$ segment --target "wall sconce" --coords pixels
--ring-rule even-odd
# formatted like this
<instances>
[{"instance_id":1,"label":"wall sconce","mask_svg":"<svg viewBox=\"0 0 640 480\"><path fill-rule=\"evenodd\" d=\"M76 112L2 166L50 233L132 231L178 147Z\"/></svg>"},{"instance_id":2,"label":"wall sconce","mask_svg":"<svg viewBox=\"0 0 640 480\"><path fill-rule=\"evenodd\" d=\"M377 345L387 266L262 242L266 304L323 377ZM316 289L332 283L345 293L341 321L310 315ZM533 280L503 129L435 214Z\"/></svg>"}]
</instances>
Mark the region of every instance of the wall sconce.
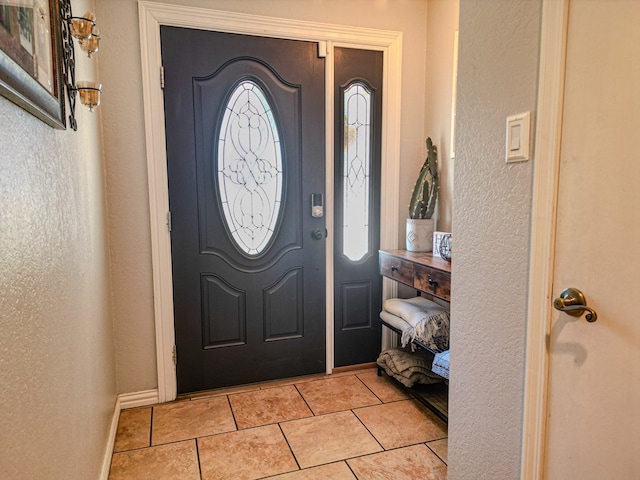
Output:
<instances>
[{"instance_id":1,"label":"wall sconce","mask_svg":"<svg viewBox=\"0 0 640 480\"><path fill-rule=\"evenodd\" d=\"M69 20L70 27L72 36L80 41L86 40L91 37L93 29L95 25L95 15L90 12L86 12L83 17L71 17Z\"/></svg>"},{"instance_id":2,"label":"wall sconce","mask_svg":"<svg viewBox=\"0 0 640 480\"><path fill-rule=\"evenodd\" d=\"M81 103L91 111L100 104L100 97L102 90L102 85L96 82L81 82L75 83L75 52L73 39L75 38L82 50L86 52L89 58L98 51L100 38L99 31L95 23L94 13L88 12L81 17L73 16L69 0L60 0L60 5L63 59L65 86L70 108L69 120L71 128L76 132L77 126L75 115L76 98L79 93Z\"/></svg>"},{"instance_id":3,"label":"wall sconce","mask_svg":"<svg viewBox=\"0 0 640 480\"><path fill-rule=\"evenodd\" d=\"M99 31L98 27L94 25L91 35L86 39L79 41L80 46L82 50L86 52L88 57L91 58L93 54L98 52L100 38Z\"/></svg>"},{"instance_id":4,"label":"wall sconce","mask_svg":"<svg viewBox=\"0 0 640 480\"><path fill-rule=\"evenodd\" d=\"M79 93L81 103L85 106L89 108L89 111L93 111L93 107L99 106L100 102L100 96L102 85L96 82L83 82L79 81L77 84L76 89Z\"/></svg>"}]
</instances>

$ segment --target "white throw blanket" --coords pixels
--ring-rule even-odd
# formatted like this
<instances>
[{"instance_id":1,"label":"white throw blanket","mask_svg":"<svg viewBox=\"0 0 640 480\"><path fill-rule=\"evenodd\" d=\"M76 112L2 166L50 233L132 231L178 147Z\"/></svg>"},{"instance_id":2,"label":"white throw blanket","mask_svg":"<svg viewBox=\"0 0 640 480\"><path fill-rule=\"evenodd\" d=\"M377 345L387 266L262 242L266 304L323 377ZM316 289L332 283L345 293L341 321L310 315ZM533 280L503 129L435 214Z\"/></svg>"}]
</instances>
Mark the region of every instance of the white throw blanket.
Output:
<instances>
[{"instance_id":1,"label":"white throw blanket","mask_svg":"<svg viewBox=\"0 0 640 480\"><path fill-rule=\"evenodd\" d=\"M448 344L450 317L447 309L434 302L422 297L413 297L415 298L403 299L393 298L385 301L383 307L386 312L401 318L408 324L409 328L403 330L401 341L403 347L417 337L429 347L435 350L448 350Z\"/></svg>"}]
</instances>

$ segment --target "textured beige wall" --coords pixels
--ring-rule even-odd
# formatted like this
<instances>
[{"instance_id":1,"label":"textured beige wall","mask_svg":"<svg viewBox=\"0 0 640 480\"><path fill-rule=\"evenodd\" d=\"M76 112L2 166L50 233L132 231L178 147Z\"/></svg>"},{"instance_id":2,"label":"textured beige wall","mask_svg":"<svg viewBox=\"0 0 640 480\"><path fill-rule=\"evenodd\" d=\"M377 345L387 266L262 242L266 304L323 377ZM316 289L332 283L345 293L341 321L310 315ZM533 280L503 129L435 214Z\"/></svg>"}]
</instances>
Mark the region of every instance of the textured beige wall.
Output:
<instances>
[{"instance_id":1,"label":"textured beige wall","mask_svg":"<svg viewBox=\"0 0 640 480\"><path fill-rule=\"evenodd\" d=\"M0 426L0 479L49 479L82 480L98 478L115 402L115 377L112 326L109 309L109 286L103 165L100 151L99 116L79 107L78 132L55 130L0 96L0 326ZM93 71L81 57L78 61L78 78L92 79ZM81 9L87 6L87 2L73 2Z\"/></svg>"},{"instance_id":2,"label":"textured beige wall","mask_svg":"<svg viewBox=\"0 0 640 480\"><path fill-rule=\"evenodd\" d=\"M427 4L427 30L425 110L425 137L430 136L438 149L439 176L440 186L438 201L436 230L451 232L454 168L454 161L451 157L453 147L451 143L451 114L453 83L454 35L458 28L459 0L429 0Z\"/></svg>"},{"instance_id":3,"label":"textured beige wall","mask_svg":"<svg viewBox=\"0 0 640 480\"><path fill-rule=\"evenodd\" d=\"M526 111L535 112L536 107L541 9L541 0L461 0L460 6L456 157L453 228L454 243L451 308L452 312L449 444L449 480L519 479L522 427L524 367L527 306L531 192L534 161L507 165L504 160L506 116Z\"/></svg>"},{"instance_id":4,"label":"textured beige wall","mask_svg":"<svg viewBox=\"0 0 640 480\"><path fill-rule=\"evenodd\" d=\"M113 315L115 324L118 392L129 392L155 388L157 383L154 326L153 298L147 182L137 6L137 0L104 0L97 3L103 41L100 54L102 80L105 85L103 112L111 252L111 264L113 279ZM424 158L424 129L426 32L426 2L422 0L273 0L173 0L169 3L271 16L402 31L404 35L400 169L401 212L400 239L404 238L405 212L415 175Z\"/></svg>"}]
</instances>

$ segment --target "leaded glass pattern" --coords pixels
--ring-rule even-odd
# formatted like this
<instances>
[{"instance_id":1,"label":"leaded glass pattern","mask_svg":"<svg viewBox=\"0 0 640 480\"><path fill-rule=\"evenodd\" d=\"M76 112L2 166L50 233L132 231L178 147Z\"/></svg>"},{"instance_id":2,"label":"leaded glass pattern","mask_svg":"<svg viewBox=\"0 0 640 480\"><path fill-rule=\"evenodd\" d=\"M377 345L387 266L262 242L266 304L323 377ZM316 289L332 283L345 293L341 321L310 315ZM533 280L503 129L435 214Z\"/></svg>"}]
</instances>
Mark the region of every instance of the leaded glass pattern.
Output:
<instances>
[{"instance_id":1,"label":"leaded glass pattern","mask_svg":"<svg viewBox=\"0 0 640 480\"><path fill-rule=\"evenodd\" d=\"M219 193L225 221L236 245L245 253L252 256L260 255L268 246L274 234L282 205L283 187L283 176L282 149L278 130L271 105L259 85L251 80L243 80L233 91L227 103L219 131L217 159L216 163Z\"/></svg>"},{"instance_id":2,"label":"leaded glass pattern","mask_svg":"<svg viewBox=\"0 0 640 480\"><path fill-rule=\"evenodd\" d=\"M369 187L370 183L371 147L371 106L372 92L363 82L357 81L350 84L344 91L343 97L344 109L344 142L343 185L343 254L352 261L358 261L366 255L369 249L369 212L370 196Z\"/></svg>"}]
</instances>

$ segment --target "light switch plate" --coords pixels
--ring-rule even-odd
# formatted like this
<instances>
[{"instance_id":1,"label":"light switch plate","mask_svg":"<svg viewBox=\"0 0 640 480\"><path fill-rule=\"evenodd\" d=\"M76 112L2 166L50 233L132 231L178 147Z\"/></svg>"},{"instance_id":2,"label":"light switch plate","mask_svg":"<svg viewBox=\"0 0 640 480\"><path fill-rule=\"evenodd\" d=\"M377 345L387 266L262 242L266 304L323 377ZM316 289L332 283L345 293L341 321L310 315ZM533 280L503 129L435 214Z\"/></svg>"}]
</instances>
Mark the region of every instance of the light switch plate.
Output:
<instances>
[{"instance_id":1,"label":"light switch plate","mask_svg":"<svg viewBox=\"0 0 640 480\"><path fill-rule=\"evenodd\" d=\"M530 125L531 111L507 117L506 138L506 163L526 161L530 159Z\"/></svg>"}]
</instances>

